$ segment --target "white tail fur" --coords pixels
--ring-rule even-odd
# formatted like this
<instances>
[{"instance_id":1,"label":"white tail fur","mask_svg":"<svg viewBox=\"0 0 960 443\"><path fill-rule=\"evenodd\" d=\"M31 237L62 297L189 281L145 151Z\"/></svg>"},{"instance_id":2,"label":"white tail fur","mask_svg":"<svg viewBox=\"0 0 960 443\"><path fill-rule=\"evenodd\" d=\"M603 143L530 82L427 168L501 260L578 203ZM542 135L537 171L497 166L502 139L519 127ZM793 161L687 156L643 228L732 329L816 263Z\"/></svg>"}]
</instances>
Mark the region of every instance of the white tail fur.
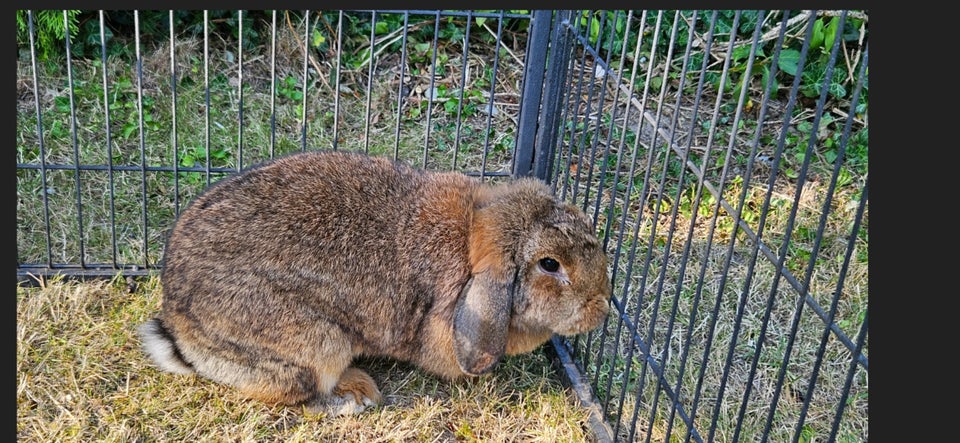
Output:
<instances>
[{"instance_id":1,"label":"white tail fur","mask_svg":"<svg viewBox=\"0 0 960 443\"><path fill-rule=\"evenodd\" d=\"M142 340L142 345L145 352L158 367L162 370L177 374L191 374L196 371L192 368L177 355L174 344L169 336L166 332L158 319L154 318L141 325L138 330Z\"/></svg>"}]
</instances>

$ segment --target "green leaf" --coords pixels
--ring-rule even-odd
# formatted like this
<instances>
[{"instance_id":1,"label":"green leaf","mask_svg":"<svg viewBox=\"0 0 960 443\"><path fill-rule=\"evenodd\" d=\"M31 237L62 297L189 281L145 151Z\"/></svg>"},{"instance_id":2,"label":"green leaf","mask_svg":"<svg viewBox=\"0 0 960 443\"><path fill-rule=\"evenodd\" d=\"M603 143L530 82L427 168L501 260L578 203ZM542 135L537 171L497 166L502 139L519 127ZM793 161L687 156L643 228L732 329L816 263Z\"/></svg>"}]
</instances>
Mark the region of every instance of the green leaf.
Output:
<instances>
[{"instance_id":1,"label":"green leaf","mask_svg":"<svg viewBox=\"0 0 960 443\"><path fill-rule=\"evenodd\" d=\"M771 99L776 99L779 88L779 85L776 78L770 78L770 70L768 65L763 65L763 75L762 79L764 87L767 87L768 84L770 88L766 91Z\"/></svg>"},{"instance_id":2,"label":"green leaf","mask_svg":"<svg viewBox=\"0 0 960 443\"><path fill-rule=\"evenodd\" d=\"M377 22L375 28L375 33L376 35L380 35L389 32L388 26L387 23L383 22Z\"/></svg>"},{"instance_id":3,"label":"green leaf","mask_svg":"<svg viewBox=\"0 0 960 443\"><path fill-rule=\"evenodd\" d=\"M745 59L749 56L751 48L745 45L743 46L739 46L733 49L731 57L733 62L738 62Z\"/></svg>"},{"instance_id":4,"label":"green leaf","mask_svg":"<svg viewBox=\"0 0 960 443\"><path fill-rule=\"evenodd\" d=\"M736 102L739 98L742 90L743 84L747 79L747 75L741 75L740 79L736 81L736 85L734 87L732 91L732 100Z\"/></svg>"},{"instance_id":5,"label":"green leaf","mask_svg":"<svg viewBox=\"0 0 960 443\"><path fill-rule=\"evenodd\" d=\"M325 42L325 37L316 29L313 30L312 41L312 46L314 47L318 47Z\"/></svg>"},{"instance_id":6,"label":"green leaf","mask_svg":"<svg viewBox=\"0 0 960 443\"><path fill-rule=\"evenodd\" d=\"M824 153L824 157L827 162L833 164L837 157L837 155L836 151L831 149L831 150L827 151Z\"/></svg>"},{"instance_id":7,"label":"green leaf","mask_svg":"<svg viewBox=\"0 0 960 443\"><path fill-rule=\"evenodd\" d=\"M796 76L800 55L799 51L791 49L786 49L782 51L778 60L778 65L779 69L788 74Z\"/></svg>"},{"instance_id":8,"label":"green leaf","mask_svg":"<svg viewBox=\"0 0 960 443\"><path fill-rule=\"evenodd\" d=\"M663 78L659 76L657 76L652 78L650 84L651 88L657 89L660 88L663 82Z\"/></svg>"},{"instance_id":9,"label":"green leaf","mask_svg":"<svg viewBox=\"0 0 960 443\"><path fill-rule=\"evenodd\" d=\"M459 102L457 99L451 99L444 102L444 108L447 113L455 113L457 109L457 106Z\"/></svg>"},{"instance_id":10,"label":"green leaf","mask_svg":"<svg viewBox=\"0 0 960 443\"><path fill-rule=\"evenodd\" d=\"M825 31L824 40L824 52L830 52L832 48L836 38L837 30L839 26L840 22L840 17L833 17L830 22Z\"/></svg>"},{"instance_id":11,"label":"green leaf","mask_svg":"<svg viewBox=\"0 0 960 443\"><path fill-rule=\"evenodd\" d=\"M360 51L356 60L353 61L353 67L358 68L366 64L370 60L371 52L371 48L367 47Z\"/></svg>"},{"instance_id":12,"label":"green leaf","mask_svg":"<svg viewBox=\"0 0 960 443\"><path fill-rule=\"evenodd\" d=\"M137 125L131 124L125 124L122 131L124 137L128 137L137 129Z\"/></svg>"},{"instance_id":13,"label":"green leaf","mask_svg":"<svg viewBox=\"0 0 960 443\"><path fill-rule=\"evenodd\" d=\"M814 23L814 27L813 32L810 43L810 48L815 49L820 47L823 45L824 37L824 27L822 19L817 19Z\"/></svg>"},{"instance_id":14,"label":"green leaf","mask_svg":"<svg viewBox=\"0 0 960 443\"><path fill-rule=\"evenodd\" d=\"M487 19L486 17L476 17L475 20L477 26L483 26L483 25Z\"/></svg>"}]
</instances>

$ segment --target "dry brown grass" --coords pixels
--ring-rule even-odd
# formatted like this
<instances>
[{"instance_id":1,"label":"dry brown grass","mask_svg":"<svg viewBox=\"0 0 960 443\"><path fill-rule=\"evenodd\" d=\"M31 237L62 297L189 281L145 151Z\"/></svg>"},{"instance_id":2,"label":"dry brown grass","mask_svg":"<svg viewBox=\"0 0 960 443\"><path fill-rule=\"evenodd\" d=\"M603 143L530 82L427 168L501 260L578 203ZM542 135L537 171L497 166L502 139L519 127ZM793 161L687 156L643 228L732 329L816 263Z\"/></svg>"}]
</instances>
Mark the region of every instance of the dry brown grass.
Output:
<instances>
[{"instance_id":1,"label":"dry brown grass","mask_svg":"<svg viewBox=\"0 0 960 443\"><path fill-rule=\"evenodd\" d=\"M156 370L141 351L135 328L158 310L160 296L158 278L149 278L132 291L123 280L78 282L56 279L17 288L17 439L24 442L75 441L369 441L373 442L444 441L583 441L591 438L585 430L586 414L565 387L544 352L508 358L491 374L469 381L448 383L408 365L374 358L361 362L379 383L385 398L384 405L355 416L334 418L306 415L297 408L274 406L243 398L235 391L194 376L178 376Z\"/></svg>"}]
</instances>

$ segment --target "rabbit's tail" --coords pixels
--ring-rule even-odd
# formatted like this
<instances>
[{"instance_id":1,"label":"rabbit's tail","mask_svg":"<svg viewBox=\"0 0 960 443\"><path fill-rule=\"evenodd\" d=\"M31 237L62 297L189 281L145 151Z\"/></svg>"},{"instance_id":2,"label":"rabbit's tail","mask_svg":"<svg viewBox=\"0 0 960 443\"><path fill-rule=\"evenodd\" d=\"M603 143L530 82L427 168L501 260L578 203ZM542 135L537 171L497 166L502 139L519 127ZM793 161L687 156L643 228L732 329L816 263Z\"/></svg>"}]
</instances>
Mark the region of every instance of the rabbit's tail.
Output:
<instances>
[{"instance_id":1,"label":"rabbit's tail","mask_svg":"<svg viewBox=\"0 0 960 443\"><path fill-rule=\"evenodd\" d=\"M144 351L159 368L165 371L178 374L193 374L195 371L191 364L184 360L181 353L176 344L173 337L158 318L153 318L140 326L138 329L142 342Z\"/></svg>"}]
</instances>

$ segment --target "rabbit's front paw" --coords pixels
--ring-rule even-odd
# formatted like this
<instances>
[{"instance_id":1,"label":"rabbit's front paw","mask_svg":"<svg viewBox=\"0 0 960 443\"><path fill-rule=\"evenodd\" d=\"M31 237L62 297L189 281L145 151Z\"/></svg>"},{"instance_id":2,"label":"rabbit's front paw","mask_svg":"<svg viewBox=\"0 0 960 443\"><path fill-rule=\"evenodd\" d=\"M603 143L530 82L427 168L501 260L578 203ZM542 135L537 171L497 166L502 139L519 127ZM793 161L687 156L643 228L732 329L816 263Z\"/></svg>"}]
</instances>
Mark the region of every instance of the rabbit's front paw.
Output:
<instances>
[{"instance_id":1,"label":"rabbit's front paw","mask_svg":"<svg viewBox=\"0 0 960 443\"><path fill-rule=\"evenodd\" d=\"M380 404L382 396L373 379L365 372L359 369L351 367L344 371L330 395L320 396L305 406L307 412L313 414L326 414L330 416L337 416L358 414L368 408Z\"/></svg>"},{"instance_id":2,"label":"rabbit's front paw","mask_svg":"<svg viewBox=\"0 0 960 443\"><path fill-rule=\"evenodd\" d=\"M364 406L375 406L381 402L382 396L374 380L365 372L359 369L352 367L348 367L344 372L333 390L333 394L338 397L346 399L352 398L357 405Z\"/></svg>"}]
</instances>

